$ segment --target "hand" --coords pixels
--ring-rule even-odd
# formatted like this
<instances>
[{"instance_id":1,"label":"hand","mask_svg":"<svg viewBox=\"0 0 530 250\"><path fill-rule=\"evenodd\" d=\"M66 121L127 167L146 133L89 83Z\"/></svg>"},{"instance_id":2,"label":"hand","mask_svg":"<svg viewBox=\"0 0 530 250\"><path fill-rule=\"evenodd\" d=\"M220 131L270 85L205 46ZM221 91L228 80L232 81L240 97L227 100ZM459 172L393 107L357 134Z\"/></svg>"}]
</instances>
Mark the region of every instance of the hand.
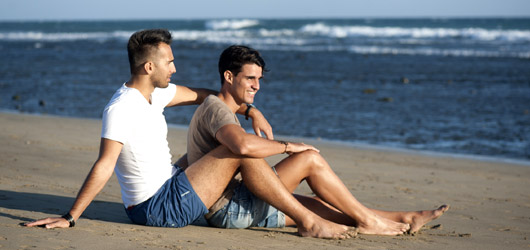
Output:
<instances>
[{"instance_id":1,"label":"hand","mask_svg":"<svg viewBox=\"0 0 530 250\"><path fill-rule=\"evenodd\" d=\"M61 217L51 217L23 224L28 227L43 226L41 227L50 228L67 228L71 225L70 224L67 220Z\"/></svg>"},{"instance_id":2,"label":"hand","mask_svg":"<svg viewBox=\"0 0 530 250\"><path fill-rule=\"evenodd\" d=\"M262 137L263 137L261 133L263 130L263 132L267 138L267 139L274 140L273 131L272 133L272 128L266 119L260 111L254 108L252 108L249 115L252 119L252 126L257 136Z\"/></svg>"},{"instance_id":3,"label":"hand","mask_svg":"<svg viewBox=\"0 0 530 250\"><path fill-rule=\"evenodd\" d=\"M290 154L302 152L308 150L313 150L317 152L321 152L318 149L311 145L309 145L302 143L288 142L286 153Z\"/></svg>"}]
</instances>

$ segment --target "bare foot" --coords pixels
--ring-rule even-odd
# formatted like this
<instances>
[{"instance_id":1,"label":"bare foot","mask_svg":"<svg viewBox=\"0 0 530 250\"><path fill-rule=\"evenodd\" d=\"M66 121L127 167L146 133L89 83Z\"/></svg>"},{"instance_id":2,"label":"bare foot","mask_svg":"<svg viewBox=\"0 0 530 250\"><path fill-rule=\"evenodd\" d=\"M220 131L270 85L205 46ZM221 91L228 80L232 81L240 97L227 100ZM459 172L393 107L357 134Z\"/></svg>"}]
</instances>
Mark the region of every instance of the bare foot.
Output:
<instances>
[{"instance_id":1,"label":"bare foot","mask_svg":"<svg viewBox=\"0 0 530 250\"><path fill-rule=\"evenodd\" d=\"M443 205L438 208L439 209L432 210L420 211L416 212L412 212L404 222L411 224L410 225L410 233L415 233L420 230L422 226L431 221L436 219L445 213L450 207L449 205Z\"/></svg>"},{"instance_id":2,"label":"bare foot","mask_svg":"<svg viewBox=\"0 0 530 250\"><path fill-rule=\"evenodd\" d=\"M359 233L364 234L387 235L400 235L406 232L410 229L410 225L405 223L396 222L385 218L375 214L372 218L367 218L365 223L358 222Z\"/></svg>"},{"instance_id":3,"label":"bare foot","mask_svg":"<svg viewBox=\"0 0 530 250\"><path fill-rule=\"evenodd\" d=\"M356 228L338 224L326 220L319 217L317 217L313 223L308 220L305 221L306 226L298 226L298 232L301 236L305 237L309 237L329 239L345 239L350 238L357 235L358 229Z\"/></svg>"}]
</instances>

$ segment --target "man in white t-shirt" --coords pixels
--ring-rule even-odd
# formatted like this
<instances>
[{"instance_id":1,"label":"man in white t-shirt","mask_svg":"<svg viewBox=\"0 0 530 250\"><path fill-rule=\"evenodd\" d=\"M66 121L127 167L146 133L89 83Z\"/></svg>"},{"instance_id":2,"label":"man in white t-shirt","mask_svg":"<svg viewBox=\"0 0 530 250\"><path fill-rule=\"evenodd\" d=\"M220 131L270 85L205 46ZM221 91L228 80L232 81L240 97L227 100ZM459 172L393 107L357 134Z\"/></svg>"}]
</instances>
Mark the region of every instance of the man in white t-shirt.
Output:
<instances>
[{"instance_id":1,"label":"man in white t-shirt","mask_svg":"<svg viewBox=\"0 0 530 250\"><path fill-rule=\"evenodd\" d=\"M295 221L300 235L323 238L343 238L348 237L349 228L323 219L303 206L292 196L263 159L245 158L235 154L223 146L218 147L184 169L172 164L167 139L167 126L163 112L165 107L194 104L200 104L210 94L217 94L211 90L195 89L169 84L171 76L175 71L174 60L171 48L171 35L166 29L138 31L129 38L128 51L132 77L118 89L104 110L100 149L100 153L79 192L69 212L61 217L46 218L26 224L26 226L44 226L48 228L63 227L73 227L76 221L95 197L102 189L115 170L120 184L124 206L127 214L134 223L153 226L174 227L186 226L206 214L208 210L219 198L236 172L241 171L252 177L246 183L258 197L278 208ZM253 118L253 128L259 136L263 131L268 138L273 138L272 128L257 109L249 110L243 103L237 113L247 114ZM188 166L184 158L181 166Z\"/></svg>"}]
</instances>

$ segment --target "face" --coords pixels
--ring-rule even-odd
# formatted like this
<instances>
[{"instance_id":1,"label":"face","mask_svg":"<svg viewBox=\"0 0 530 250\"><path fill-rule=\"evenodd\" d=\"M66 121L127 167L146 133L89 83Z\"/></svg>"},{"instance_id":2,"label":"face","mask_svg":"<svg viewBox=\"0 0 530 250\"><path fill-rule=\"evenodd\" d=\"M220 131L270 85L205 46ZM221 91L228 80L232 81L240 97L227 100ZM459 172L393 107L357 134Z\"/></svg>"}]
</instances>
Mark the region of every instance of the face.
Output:
<instances>
[{"instance_id":1,"label":"face","mask_svg":"<svg viewBox=\"0 0 530 250\"><path fill-rule=\"evenodd\" d=\"M166 88L171 80L171 75L177 71L174 64L174 59L173 54L171 48L168 44L162 43L158 45L158 50L155 54L153 61L153 70L151 73L150 78L153 83L154 87L162 88Z\"/></svg>"},{"instance_id":2,"label":"face","mask_svg":"<svg viewBox=\"0 0 530 250\"><path fill-rule=\"evenodd\" d=\"M260 87L260 83L259 82L263 77L262 73L263 71L261 67L255 64L244 64L240 71L234 78L233 82L231 86L232 91L232 95L238 104L246 103L250 104L254 102L254 98L256 94Z\"/></svg>"}]
</instances>

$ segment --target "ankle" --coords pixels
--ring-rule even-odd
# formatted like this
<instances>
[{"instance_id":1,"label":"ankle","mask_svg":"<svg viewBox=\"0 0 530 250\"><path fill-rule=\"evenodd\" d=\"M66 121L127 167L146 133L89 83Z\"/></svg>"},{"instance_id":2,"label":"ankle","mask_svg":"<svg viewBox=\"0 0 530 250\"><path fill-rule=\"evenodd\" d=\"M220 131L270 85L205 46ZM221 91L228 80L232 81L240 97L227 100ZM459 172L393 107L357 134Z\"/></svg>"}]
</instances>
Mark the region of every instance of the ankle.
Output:
<instances>
[{"instance_id":1,"label":"ankle","mask_svg":"<svg viewBox=\"0 0 530 250\"><path fill-rule=\"evenodd\" d=\"M308 216L303 217L303 219L297 220L295 222L297 226L297 227L309 230L309 229L313 228L316 223L317 223L317 219L312 215L308 215Z\"/></svg>"}]
</instances>

